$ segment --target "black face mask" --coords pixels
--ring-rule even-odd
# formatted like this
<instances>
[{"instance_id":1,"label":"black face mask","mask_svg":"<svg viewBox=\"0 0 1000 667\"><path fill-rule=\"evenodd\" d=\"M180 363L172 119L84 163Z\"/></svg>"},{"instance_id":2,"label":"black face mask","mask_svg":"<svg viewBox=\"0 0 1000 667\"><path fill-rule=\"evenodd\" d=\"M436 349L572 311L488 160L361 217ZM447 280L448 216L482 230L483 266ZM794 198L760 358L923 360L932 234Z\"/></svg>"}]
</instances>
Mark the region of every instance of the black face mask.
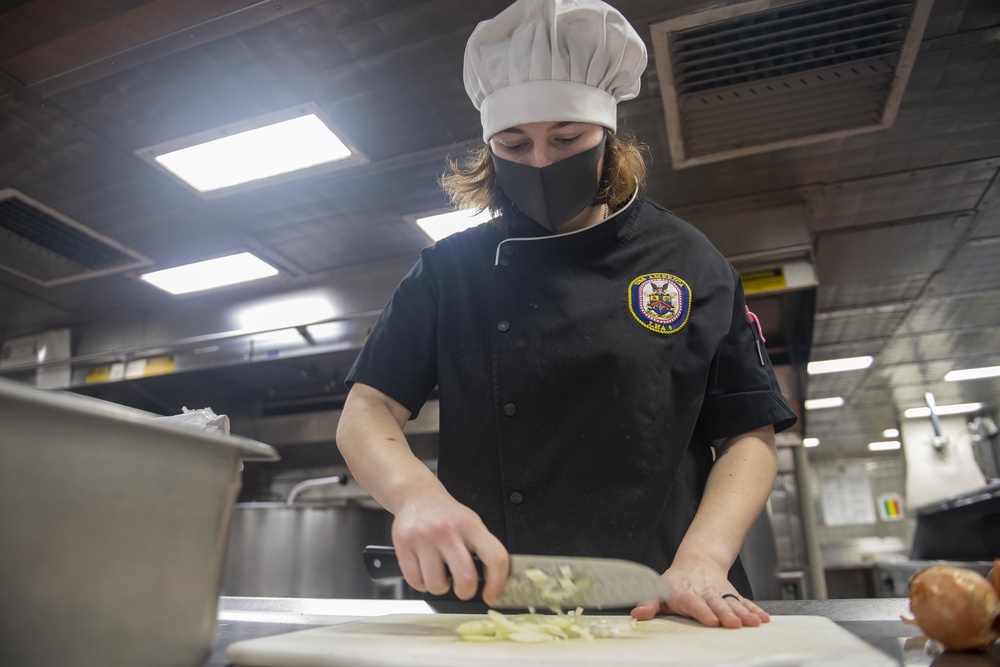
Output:
<instances>
[{"instance_id":1,"label":"black face mask","mask_svg":"<svg viewBox=\"0 0 1000 667\"><path fill-rule=\"evenodd\" d=\"M598 167L604 151L605 139L596 146L541 168L524 165L492 155L496 176L503 191L523 213L553 232L571 220L591 203L599 188L600 183Z\"/></svg>"}]
</instances>

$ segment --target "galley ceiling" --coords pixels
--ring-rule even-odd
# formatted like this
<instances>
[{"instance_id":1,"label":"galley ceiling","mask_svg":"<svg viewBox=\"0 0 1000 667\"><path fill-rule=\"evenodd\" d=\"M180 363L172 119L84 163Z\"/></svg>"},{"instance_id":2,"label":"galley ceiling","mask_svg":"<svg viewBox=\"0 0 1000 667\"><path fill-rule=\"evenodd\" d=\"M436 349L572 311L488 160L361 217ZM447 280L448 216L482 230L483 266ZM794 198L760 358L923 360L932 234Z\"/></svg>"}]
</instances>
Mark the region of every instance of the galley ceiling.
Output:
<instances>
[{"instance_id":1,"label":"galley ceiling","mask_svg":"<svg viewBox=\"0 0 1000 667\"><path fill-rule=\"evenodd\" d=\"M232 303L314 286L347 284L374 271L388 284L411 264L428 241L407 217L447 206L436 181L445 159L479 138L479 117L464 93L460 68L465 42L476 23L504 9L504 0L293 0L280 2L167 0L0 1L0 189L10 187L163 268L249 249L282 271L274 280L183 298L171 297L137 280L133 268L50 286L0 269L0 341L70 327L78 354L94 331L130 330L120 341L149 340L159 320L193 318ZM738 266L766 263L786 252L814 265L818 286L789 299L759 295L755 300L779 361L798 369L790 375L800 398L842 395L848 402L842 409L806 412L804 434L822 441L809 455L819 458L866 454L865 444L899 423L902 409L921 405L928 390L942 403L985 401L995 415L1000 379L945 383L946 371L1000 362L1000 5L994 0L934 0L891 126L709 163L675 168L653 50L639 97L620 106L622 125L650 147L649 195L704 229ZM315 104L368 160L364 164L222 197L202 198L137 157L141 148L303 104ZM339 352L322 363L283 362L281 387L245 368L214 377L212 386L264 400L312 373L335 375L350 353ZM652 48L652 26L715 7L712 2L614 0ZM804 361L874 354L869 370L806 378L800 371ZM371 303L345 299L345 312L371 310ZM0 255L18 255L9 236ZM127 402L130 390L116 389L108 395ZM213 333L195 328L174 337ZM135 389L155 396L158 384Z\"/></svg>"}]
</instances>

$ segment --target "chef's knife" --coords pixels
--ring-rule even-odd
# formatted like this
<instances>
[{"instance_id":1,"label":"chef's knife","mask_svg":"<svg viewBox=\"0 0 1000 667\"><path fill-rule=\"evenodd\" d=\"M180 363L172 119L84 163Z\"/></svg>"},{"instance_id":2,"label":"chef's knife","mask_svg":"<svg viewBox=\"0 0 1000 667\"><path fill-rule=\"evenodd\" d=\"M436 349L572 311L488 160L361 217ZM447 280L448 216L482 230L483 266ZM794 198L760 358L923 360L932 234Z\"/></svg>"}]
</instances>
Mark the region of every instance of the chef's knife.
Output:
<instances>
[{"instance_id":1,"label":"chef's knife","mask_svg":"<svg viewBox=\"0 0 1000 667\"><path fill-rule=\"evenodd\" d=\"M629 607L643 601L667 599L673 592L654 570L641 564L619 559L530 555L510 555L510 571L505 587L492 606L501 609L521 609L534 608L542 610L554 607L569 609L580 607L587 609L609 609ZM386 546L367 546L364 550L364 562L369 575L374 579L384 579L402 576L394 548ZM473 556L481 581L484 577L483 564Z\"/></svg>"}]
</instances>

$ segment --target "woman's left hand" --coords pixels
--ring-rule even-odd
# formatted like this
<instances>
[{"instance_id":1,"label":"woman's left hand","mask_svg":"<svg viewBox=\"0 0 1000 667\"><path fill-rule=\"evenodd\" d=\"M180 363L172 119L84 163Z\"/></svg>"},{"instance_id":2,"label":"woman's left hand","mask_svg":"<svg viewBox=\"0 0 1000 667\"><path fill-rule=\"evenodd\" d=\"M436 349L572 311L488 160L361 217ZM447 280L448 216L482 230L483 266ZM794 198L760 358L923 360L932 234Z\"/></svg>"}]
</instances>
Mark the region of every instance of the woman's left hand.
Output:
<instances>
[{"instance_id":1,"label":"woman's left hand","mask_svg":"<svg viewBox=\"0 0 1000 667\"><path fill-rule=\"evenodd\" d=\"M770 616L752 601L742 598L728 581L724 570L710 562L676 562L661 576L674 591L673 597L665 601L641 603L630 614L638 620L648 620L659 614L676 614L692 618L709 627L739 628L744 626L755 627L770 621Z\"/></svg>"},{"instance_id":2,"label":"woman's left hand","mask_svg":"<svg viewBox=\"0 0 1000 667\"><path fill-rule=\"evenodd\" d=\"M767 613L751 601L743 599L727 579L729 568L737 557L748 532L760 514L772 489L777 467L777 458L773 428L766 426L728 439L715 441L716 458L709 475L701 501L669 568L661 575L675 593L668 601L639 604L631 613L638 620L649 620L658 613L683 615L694 619L706 626L733 628L758 626L771 620Z\"/></svg>"}]
</instances>

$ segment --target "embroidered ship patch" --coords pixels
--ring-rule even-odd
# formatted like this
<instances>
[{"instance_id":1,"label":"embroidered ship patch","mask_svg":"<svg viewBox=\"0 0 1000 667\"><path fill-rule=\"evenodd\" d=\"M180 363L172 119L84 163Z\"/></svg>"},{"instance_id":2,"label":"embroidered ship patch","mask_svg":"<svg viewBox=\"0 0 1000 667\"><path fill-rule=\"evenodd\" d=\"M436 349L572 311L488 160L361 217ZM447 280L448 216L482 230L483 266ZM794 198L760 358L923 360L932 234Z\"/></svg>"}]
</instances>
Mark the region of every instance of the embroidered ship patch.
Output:
<instances>
[{"instance_id":1,"label":"embroidered ship patch","mask_svg":"<svg viewBox=\"0 0 1000 667\"><path fill-rule=\"evenodd\" d=\"M629 309L637 321L646 328L661 334L672 334L683 328L687 321L690 312L691 298L691 289L685 281L676 276L664 273L648 273L635 278L629 285Z\"/></svg>"}]
</instances>

